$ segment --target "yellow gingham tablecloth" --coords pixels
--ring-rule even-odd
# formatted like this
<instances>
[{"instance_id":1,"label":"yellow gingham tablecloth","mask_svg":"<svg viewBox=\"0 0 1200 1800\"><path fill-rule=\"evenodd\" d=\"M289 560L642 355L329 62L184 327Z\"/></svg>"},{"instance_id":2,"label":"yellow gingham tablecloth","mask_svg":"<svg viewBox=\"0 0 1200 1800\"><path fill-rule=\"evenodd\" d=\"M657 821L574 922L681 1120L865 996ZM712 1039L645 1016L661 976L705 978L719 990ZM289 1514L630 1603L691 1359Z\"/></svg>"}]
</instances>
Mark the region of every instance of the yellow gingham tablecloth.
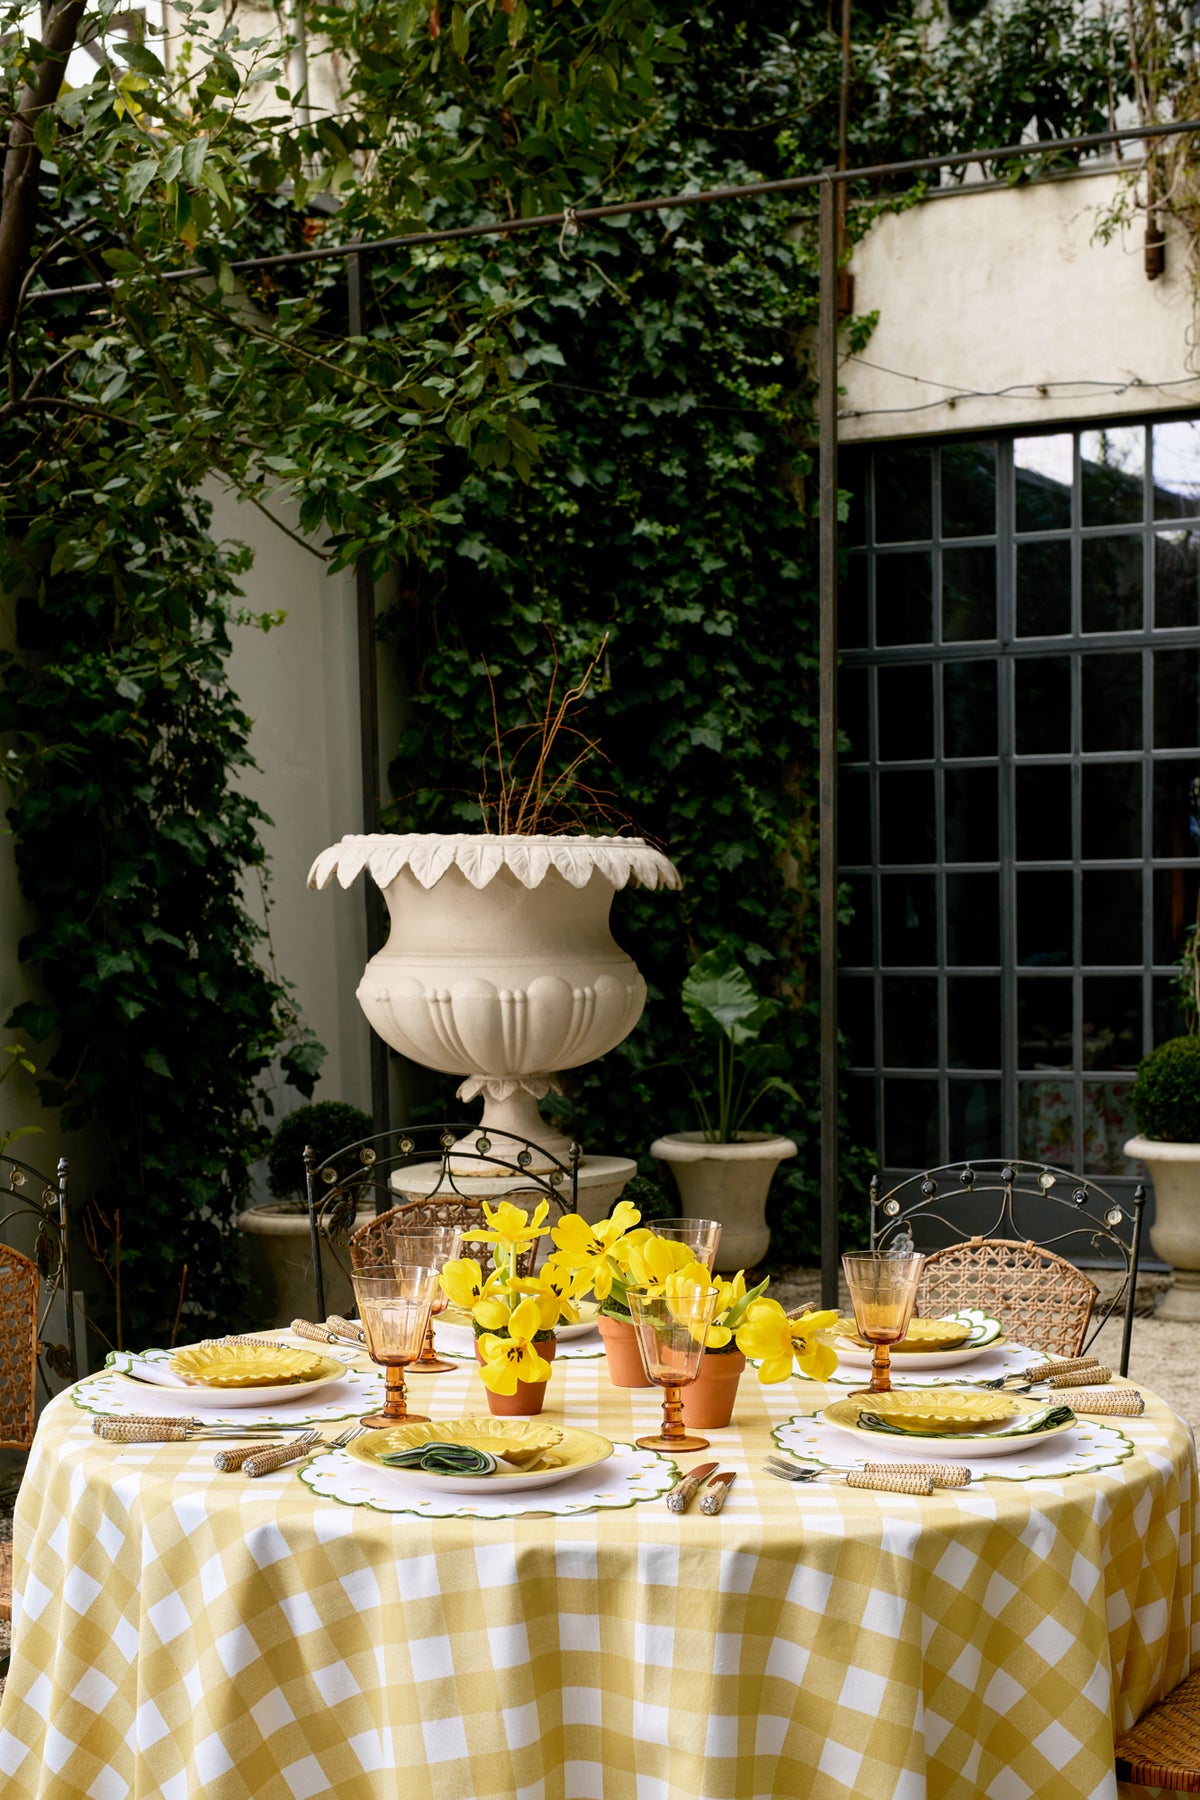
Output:
<instances>
[{"instance_id":1,"label":"yellow gingham tablecloth","mask_svg":"<svg viewBox=\"0 0 1200 1800\"><path fill-rule=\"evenodd\" d=\"M712 1456L741 1474L720 1517L669 1514L662 1501L574 1518L424 1519L316 1499L291 1468L257 1481L213 1472L211 1443L120 1447L97 1440L67 1394L46 1409L17 1506L15 1652L0 1715L0 1795L9 1800L566 1800L918 1800L926 1794L951 1800L1115 1800L1112 1737L1197 1663L1196 1459L1189 1429L1157 1400L1139 1420L1114 1420L1138 1448L1119 1468L1026 1484L991 1479L928 1499L849 1490L831 1478L796 1487L759 1474L771 1427L819 1403L823 1391L798 1380L763 1390L746 1371L732 1428L712 1434ZM556 1366L545 1412L626 1442L658 1421L658 1392L612 1389L603 1359ZM416 1408L445 1418L486 1409L474 1369L415 1381Z\"/></svg>"}]
</instances>

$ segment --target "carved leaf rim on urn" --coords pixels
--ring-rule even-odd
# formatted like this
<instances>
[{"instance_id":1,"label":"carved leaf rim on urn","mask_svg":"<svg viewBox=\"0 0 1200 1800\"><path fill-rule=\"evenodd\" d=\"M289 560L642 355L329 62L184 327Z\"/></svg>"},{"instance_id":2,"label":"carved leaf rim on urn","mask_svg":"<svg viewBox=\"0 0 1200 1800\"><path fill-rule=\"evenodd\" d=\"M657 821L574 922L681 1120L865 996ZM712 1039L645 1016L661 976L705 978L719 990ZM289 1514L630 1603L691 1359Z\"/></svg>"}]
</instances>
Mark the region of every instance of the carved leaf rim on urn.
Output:
<instances>
[{"instance_id":1,"label":"carved leaf rim on urn","mask_svg":"<svg viewBox=\"0 0 1200 1800\"><path fill-rule=\"evenodd\" d=\"M508 869L525 888L536 889L553 869L571 885L581 889L597 874L619 891L632 883L652 890L681 888L679 873L667 857L640 838L411 833L407 834L348 834L316 857L308 874L308 887L322 890L335 878L346 889L364 870L384 889L406 868L423 888L430 889L455 866L477 890L487 886L502 869Z\"/></svg>"}]
</instances>

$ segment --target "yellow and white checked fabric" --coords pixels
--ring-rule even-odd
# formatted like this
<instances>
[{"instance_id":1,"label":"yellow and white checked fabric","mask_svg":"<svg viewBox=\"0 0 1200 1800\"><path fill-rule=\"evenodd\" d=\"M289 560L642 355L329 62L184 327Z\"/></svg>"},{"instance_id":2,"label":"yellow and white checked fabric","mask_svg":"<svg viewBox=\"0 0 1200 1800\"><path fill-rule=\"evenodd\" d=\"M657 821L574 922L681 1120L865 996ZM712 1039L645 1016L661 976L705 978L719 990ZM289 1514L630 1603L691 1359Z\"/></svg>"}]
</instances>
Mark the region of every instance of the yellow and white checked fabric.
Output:
<instances>
[{"instance_id":1,"label":"yellow and white checked fabric","mask_svg":"<svg viewBox=\"0 0 1200 1800\"><path fill-rule=\"evenodd\" d=\"M430 1520L317 1499L292 1468L257 1481L213 1472L211 1445L112 1446L93 1437L90 1420L63 1395L46 1410L17 1507L15 1652L0 1715L0 1792L5 1800L586 1800L1028 1800L1116 1800L1112 1737L1197 1663L1196 1463L1189 1430L1160 1402L1125 1422L1137 1453L1115 1469L1023 1484L990 1479L927 1499L847 1489L832 1478L796 1487L758 1473L772 1427L821 1400L810 1383L762 1388L747 1374L732 1428L712 1434L711 1456L740 1473L722 1515L670 1514L662 1501L582 1517ZM612 1389L601 1361L556 1366L546 1412L626 1441L658 1422L660 1394ZM445 1418L485 1408L477 1373L466 1369L421 1383L421 1408Z\"/></svg>"}]
</instances>

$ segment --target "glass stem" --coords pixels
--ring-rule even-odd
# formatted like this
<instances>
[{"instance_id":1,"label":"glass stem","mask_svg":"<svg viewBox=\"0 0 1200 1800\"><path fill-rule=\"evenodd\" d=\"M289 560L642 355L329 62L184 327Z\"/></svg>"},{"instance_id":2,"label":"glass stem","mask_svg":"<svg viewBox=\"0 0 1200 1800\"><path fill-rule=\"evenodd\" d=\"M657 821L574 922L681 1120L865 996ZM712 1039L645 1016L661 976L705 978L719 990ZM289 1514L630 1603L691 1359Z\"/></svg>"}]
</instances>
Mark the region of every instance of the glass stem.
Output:
<instances>
[{"instance_id":1,"label":"glass stem","mask_svg":"<svg viewBox=\"0 0 1200 1800\"><path fill-rule=\"evenodd\" d=\"M685 1436L682 1413L682 1403L680 1386L675 1385L665 1385L662 1405L663 1427L662 1436L666 1439L676 1439Z\"/></svg>"},{"instance_id":2,"label":"glass stem","mask_svg":"<svg viewBox=\"0 0 1200 1800\"><path fill-rule=\"evenodd\" d=\"M401 1421L407 1417L407 1401L404 1374L404 1365L388 1363L385 1367L385 1393L384 1416L390 1421Z\"/></svg>"},{"instance_id":3,"label":"glass stem","mask_svg":"<svg viewBox=\"0 0 1200 1800\"><path fill-rule=\"evenodd\" d=\"M877 1343L874 1347L871 1368L870 1393L891 1392L890 1371L890 1354L888 1344Z\"/></svg>"}]
</instances>

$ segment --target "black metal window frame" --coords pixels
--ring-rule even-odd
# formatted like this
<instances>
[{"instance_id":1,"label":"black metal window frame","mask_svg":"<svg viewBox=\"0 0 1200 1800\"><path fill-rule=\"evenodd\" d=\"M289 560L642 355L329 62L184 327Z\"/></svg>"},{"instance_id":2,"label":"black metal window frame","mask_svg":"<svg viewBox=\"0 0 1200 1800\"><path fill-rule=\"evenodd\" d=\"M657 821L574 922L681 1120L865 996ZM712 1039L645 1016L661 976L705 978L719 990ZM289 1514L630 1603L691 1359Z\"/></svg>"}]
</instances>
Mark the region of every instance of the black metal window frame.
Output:
<instances>
[{"instance_id":1,"label":"black metal window frame","mask_svg":"<svg viewBox=\"0 0 1200 1800\"><path fill-rule=\"evenodd\" d=\"M1072 423L844 450L842 483L855 493L842 604L841 723L852 739L841 755L840 874L855 892L859 916L843 936L840 1014L850 1043L851 1135L877 1149L887 1177L971 1154L1041 1154L1078 1172L1131 1182L1136 1173L1112 1145L1105 1161L1084 1158L1087 1108L1116 1111L1141 1054L1181 1023L1173 1014L1173 964L1196 903L1197 865L1195 843L1162 844L1163 797L1175 800L1200 771L1200 601L1189 625L1155 623L1155 561L1160 541L1174 536L1194 559L1200 544L1200 490L1184 510L1164 511L1150 456L1153 427L1192 425L1194 414ZM1084 504L1085 481L1094 500L1099 465L1088 454L1102 436L1144 432L1140 515L1095 522ZM1023 1063L1018 1008L1035 982L1070 982L1070 1061L1045 1067ZM1070 604L1048 630L1019 632L1018 557L1050 547L1069 580ZM995 458L995 529L945 532L946 469L959 471L988 446ZM1085 983L1139 983L1137 1020L1115 1065L1112 1046L1084 1050ZM948 794L967 792L970 774L997 783L996 836L986 855L948 854ZM1048 875L1071 899L1069 960L1040 964L1018 936ZM963 629L963 607L948 604L947 574L974 551L977 573L995 560L995 618L992 636L946 635L942 623ZM1128 572L1133 541L1140 547L1140 618L1115 627L1089 599L1082 574L1099 559ZM966 981L998 998L994 1057L965 1060L951 1048L962 999L951 1009L951 984ZM1102 835L1106 785L1115 788L1137 769L1140 825L1121 855L1097 855L1083 838L1085 802ZM1025 501L1039 479L1027 460L1055 439L1071 439L1069 515L1062 515L1063 483L1050 476L1045 491L1061 516L1039 530L1018 513L1018 457ZM985 690L993 670L997 710L994 748L949 754L947 683L956 683L959 725L972 681ZM970 893L972 876L980 895L995 887L996 953L965 961L954 947L949 892ZM876 492L908 460L911 469L930 458L929 531L918 538L919 517L900 521L914 536L879 536L880 510L900 511L896 495ZM1141 885L1140 936L1119 959L1096 952L1106 893L1119 895ZM1070 827L1051 854L1028 855L1023 822L1036 807L1039 785L1068 792ZM1072 1142L1036 1148L1028 1140L1028 1108L1038 1085L1065 1089ZM906 962L889 943L898 905L918 910L921 896L933 895L936 924L931 952ZM922 642L888 642L887 607L920 600L912 558L929 558L929 632ZM1181 681L1192 742L1165 743L1154 697ZM914 703L911 754L894 753L906 679L915 695L927 670L929 699L928 735ZM905 983L914 1010L912 1038L937 1045L934 1056L893 1055ZM1027 697L1049 669L1057 669L1063 702L1039 715ZM911 845L896 846L908 829L904 795L933 795L915 809ZM966 593L965 628L976 629L984 598ZM1116 504L1126 504L1132 478L1116 470Z\"/></svg>"}]
</instances>

